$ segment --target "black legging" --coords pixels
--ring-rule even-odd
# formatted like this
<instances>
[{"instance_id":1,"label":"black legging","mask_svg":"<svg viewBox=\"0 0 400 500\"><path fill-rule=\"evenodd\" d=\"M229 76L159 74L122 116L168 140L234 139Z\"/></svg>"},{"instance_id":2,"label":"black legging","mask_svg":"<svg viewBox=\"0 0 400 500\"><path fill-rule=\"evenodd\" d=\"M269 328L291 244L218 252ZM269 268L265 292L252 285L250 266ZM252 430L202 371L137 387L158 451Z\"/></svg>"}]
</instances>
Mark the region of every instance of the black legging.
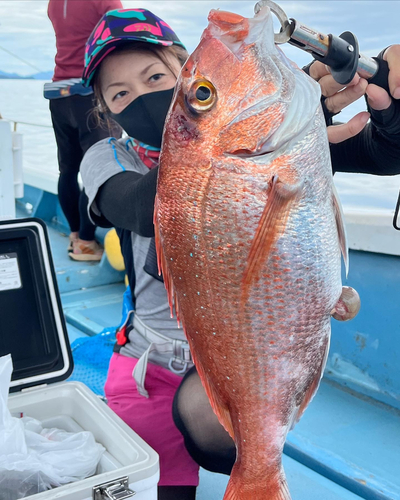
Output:
<instances>
[{"instance_id":1,"label":"black legging","mask_svg":"<svg viewBox=\"0 0 400 500\"><path fill-rule=\"evenodd\" d=\"M158 486L158 500L195 500L196 496L196 486Z\"/></svg>"},{"instance_id":2,"label":"black legging","mask_svg":"<svg viewBox=\"0 0 400 500\"><path fill-rule=\"evenodd\" d=\"M81 239L89 241L94 240L94 236L96 227L89 219L87 211L88 199L84 191L80 190L76 173L72 172L60 172L58 184L58 196L61 207L70 227L71 232L79 232L79 236Z\"/></svg>"},{"instance_id":3,"label":"black legging","mask_svg":"<svg viewBox=\"0 0 400 500\"><path fill-rule=\"evenodd\" d=\"M236 448L232 439L219 422L212 409L195 367L193 367L184 377L175 395L173 406L173 416L175 424L183 435L186 448L193 459L202 467L210 471L229 475L236 459Z\"/></svg>"},{"instance_id":4,"label":"black legging","mask_svg":"<svg viewBox=\"0 0 400 500\"><path fill-rule=\"evenodd\" d=\"M58 191L60 204L70 227L71 232L78 232L81 239L90 241L94 239L95 227L91 222L87 213L88 197L79 189L78 176L81 161L88 148L100 140L110 136L119 137L122 131L116 126L111 130L99 127L95 122L92 116L93 106L93 95L84 96L74 95L62 98L50 100L50 110L58 151L58 159L60 174L58 185Z\"/></svg>"}]
</instances>

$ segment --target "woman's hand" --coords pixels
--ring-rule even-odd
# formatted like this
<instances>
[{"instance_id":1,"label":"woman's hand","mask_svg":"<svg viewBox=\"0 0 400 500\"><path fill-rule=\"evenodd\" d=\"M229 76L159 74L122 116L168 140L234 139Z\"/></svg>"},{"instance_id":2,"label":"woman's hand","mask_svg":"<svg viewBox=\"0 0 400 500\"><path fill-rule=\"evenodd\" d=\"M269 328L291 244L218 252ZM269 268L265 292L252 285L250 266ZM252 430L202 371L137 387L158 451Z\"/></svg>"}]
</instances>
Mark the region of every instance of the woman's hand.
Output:
<instances>
[{"instance_id":1,"label":"woman's hand","mask_svg":"<svg viewBox=\"0 0 400 500\"><path fill-rule=\"evenodd\" d=\"M361 97L366 94L371 108L379 111L388 108L392 102L392 98L396 99L400 99L400 45L393 45L386 50L382 58L387 61L389 66L389 81L390 95L383 89L373 84L369 85L367 81L356 74L352 81L346 86L337 83L329 72L329 68L320 62L316 62L311 65L309 70L310 76L320 84L322 95L326 97L325 101L325 105L331 113L336 114ZM361 112L352 118L348 123L340 125L328 127L328 138L330 143L338 143L356 135L364 128L370 116L368 112Z\"/></svg>"}]
</instances>

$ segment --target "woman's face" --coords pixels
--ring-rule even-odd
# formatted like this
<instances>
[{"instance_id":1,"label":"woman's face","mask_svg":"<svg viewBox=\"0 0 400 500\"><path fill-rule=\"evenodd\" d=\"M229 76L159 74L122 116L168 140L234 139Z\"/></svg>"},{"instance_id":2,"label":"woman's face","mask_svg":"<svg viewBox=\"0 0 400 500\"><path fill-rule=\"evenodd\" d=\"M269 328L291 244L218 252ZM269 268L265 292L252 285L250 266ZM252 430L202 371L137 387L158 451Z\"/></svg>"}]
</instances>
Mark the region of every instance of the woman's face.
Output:
<instances>
[{"instance_id":1,"label":"woman's face","mask_svg":"<svg viewBox=\"0 0 400 500\"><path fill-rule=\"evenodd\" d=\"M150 52L131 51L133 52L124 52L113 55L109 55L102 63L100 70L101 91L106 104L112 113L119 113L135 99L143 94L170 89L175 86L176 80L175 74L177 75L181 68L179 62L174 56L167 54L168 61L174 73L155 55Z\"/></svg>"}]
</instances>

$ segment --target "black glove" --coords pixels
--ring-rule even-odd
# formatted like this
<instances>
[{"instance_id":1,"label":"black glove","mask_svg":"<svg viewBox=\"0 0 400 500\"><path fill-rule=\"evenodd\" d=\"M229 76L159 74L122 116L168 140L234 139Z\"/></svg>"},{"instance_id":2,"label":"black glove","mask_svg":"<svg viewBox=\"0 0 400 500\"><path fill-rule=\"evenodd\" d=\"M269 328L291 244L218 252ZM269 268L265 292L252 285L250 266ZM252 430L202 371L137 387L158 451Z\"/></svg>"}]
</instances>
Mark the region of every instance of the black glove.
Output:
<instances>
[{"instance_id":1,"label":"black glove","mask_svg":"<svg viewBox=\"0 0 400 500\"><path fill-rule=\"evenodd\" d=\"M371 115L371 120L372 126L384 136L390 140L393 140L396 136L400 141L400 100L391 98L391 105L386 109L378 111L370 107L367 96L365 96L368 110ZM384 53L388 47L383 50L380 53L377 57L379 59L383 59Z\"/></svg>"}]
</instances>

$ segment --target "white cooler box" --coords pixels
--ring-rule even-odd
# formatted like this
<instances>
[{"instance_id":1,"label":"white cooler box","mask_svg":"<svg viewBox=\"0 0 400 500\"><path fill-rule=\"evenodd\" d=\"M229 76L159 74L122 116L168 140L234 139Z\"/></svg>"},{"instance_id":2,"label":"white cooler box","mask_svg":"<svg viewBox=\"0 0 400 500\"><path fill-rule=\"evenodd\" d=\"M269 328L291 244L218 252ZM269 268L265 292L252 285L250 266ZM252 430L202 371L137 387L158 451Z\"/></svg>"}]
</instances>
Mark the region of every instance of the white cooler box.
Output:
<instances>
[{"instance_id":1,"label":"white cooler box","mask_svg":"<svg viewBox=\"0 0 400 500\"><path fill-rule=\"evenodd\" d=\"M10 390L9 407L12 414L21 414L40 420L44 427L55 427L70 431L92 431L96 441L104 446L106 450L101 459L95 475L85 479L27 497L33 500L59 499L66 500L122 500L129 497L135 500L156 500L159 475L159 462L157 453L151 448L114 413L104 402L81 382L63 382L71 373L73 368L72 357L52 261L46 226L40 219L31 218L6 221L0 221L0 356L11 353L14 367Z\"/></svg>"}]
</instances>

